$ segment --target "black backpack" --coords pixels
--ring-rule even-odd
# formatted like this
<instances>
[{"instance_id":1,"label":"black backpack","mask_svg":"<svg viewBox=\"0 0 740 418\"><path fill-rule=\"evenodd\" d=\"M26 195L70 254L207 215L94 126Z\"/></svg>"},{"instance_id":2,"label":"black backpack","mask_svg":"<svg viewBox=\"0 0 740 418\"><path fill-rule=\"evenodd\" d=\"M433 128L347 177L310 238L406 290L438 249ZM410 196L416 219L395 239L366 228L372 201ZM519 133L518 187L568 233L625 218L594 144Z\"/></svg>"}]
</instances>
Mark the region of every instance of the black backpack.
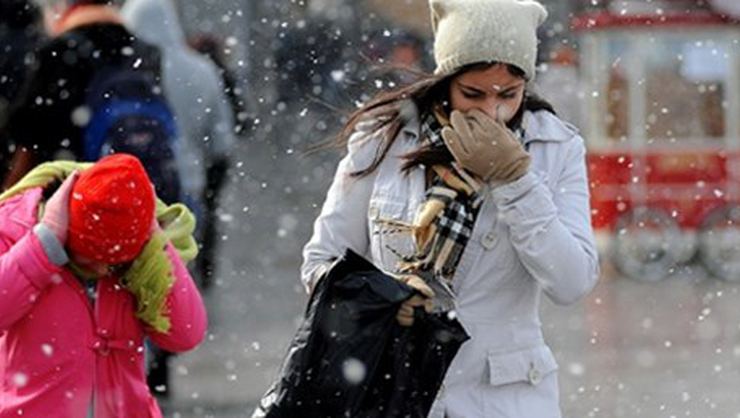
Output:
<instances>
[{"instance_id":1,"label":"black backpack","mask_svg":"<svg viewBox=\"0 0 740 418\"><path fill-rule=\"evenodd\" d=\"M181 200L181 187L180 176L176 162L176 154L178 134L174 114L163 93L159 81L159 60L154 60L157 66L143 65L142 59L134 54L122 55L122 59L107 65L97 71L88 87L85 102L89 115L89 121L83 130L84 158L88 161L95 161L106 155L114 153L128 153L140 159L154 184L158 197L169 204Z\"/></svg>"}]
</instances>

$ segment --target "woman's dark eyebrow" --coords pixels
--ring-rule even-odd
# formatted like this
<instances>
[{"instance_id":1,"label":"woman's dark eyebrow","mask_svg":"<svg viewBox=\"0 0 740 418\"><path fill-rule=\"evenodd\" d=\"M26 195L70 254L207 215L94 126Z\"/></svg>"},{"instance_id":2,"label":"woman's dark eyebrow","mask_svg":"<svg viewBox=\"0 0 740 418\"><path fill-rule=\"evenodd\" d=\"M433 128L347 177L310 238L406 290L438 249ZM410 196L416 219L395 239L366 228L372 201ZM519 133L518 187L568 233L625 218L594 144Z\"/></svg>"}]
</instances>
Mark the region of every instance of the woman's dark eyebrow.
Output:
<instances>
[{"instance_id":1,"label":"woman's dark eyebrow","mask_svg":"<svg viewBox=\"0 0 740 418\"><path fill-rule=\"evenodd\" d=\"M517 89L523 86L525 84L523 83L506 88L497 93L500 94L506 94L512 92Z\"/></svg>"},{"instance_id":2,"label":"woman's dark eyebrow","mask_svg":"<svg viewBox=\"0 0 740 418\"><path fill-rule=\"evenodd\" d=\"M462 88L473 91L474 92L483 94L487 93L485 91L475 87L464 84L462 82L458 82L461 88Z\"/></svg>"},{"instance_id":3,"label":"woman's dark eyebrow","mask_svg":"<svg viewBox=\"0 0 740 418\"><path fill-rule=\"evenodd\" d=\"M476 87L470 86L465 84L461 82L458 82L461 88L484 94L486 93L485 91ZM521 83L496 92L496 94L506 94L523 86L524 84L525 83Z\"/></svg>"}]
</instances>

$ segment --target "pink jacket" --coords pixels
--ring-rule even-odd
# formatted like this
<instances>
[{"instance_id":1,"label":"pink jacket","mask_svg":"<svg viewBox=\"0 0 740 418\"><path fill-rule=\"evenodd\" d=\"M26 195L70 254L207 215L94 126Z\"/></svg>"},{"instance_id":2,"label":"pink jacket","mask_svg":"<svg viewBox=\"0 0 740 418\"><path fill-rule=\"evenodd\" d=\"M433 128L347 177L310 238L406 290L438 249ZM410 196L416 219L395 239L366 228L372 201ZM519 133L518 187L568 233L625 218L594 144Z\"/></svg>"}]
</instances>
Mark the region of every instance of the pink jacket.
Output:
<instances>
[{"instance_id":1,"label":"pink jacket","mask_svg":"<svg viewBox=\"0 0 740 418\"><path fill-rule=\"evenodd\" d=\"M164 349L175 352L190 350L202 342L207 326L205 309L198 291L184 265L170 244L167 250L174 267L175 282L167 301L172 329L164 335L146 328L134 315L136 305L133 296L119 285L116 278L110 277L99 280L97 287L98 294L94 309L80 283L70 272L51 263L32 228L37 222L37 207L42 195L41 189L36 188L9 199L0 206L0 418L83 418L86 414L94 394L95 418L159 418L163 416L148 389L145 377L143 340L145 336Z\"/></svg>"}]
</instances>

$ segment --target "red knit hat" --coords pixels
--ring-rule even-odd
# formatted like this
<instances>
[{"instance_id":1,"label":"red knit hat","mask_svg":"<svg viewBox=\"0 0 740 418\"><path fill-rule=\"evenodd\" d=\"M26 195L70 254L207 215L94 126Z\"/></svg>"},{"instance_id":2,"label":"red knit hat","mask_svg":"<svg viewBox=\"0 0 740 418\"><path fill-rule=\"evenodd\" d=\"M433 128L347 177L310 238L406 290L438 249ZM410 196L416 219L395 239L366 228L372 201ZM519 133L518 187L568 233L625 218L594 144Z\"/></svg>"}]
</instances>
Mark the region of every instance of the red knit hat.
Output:
<instances>
[{"instance_id":1,"label":"red knit hat","mask_svg":"<svg viewBox=\"0 0 740 418\"><path fill-rule=\"evenodd\" d=\"M73 254L92 260L111 265L129 262L136 258L149 238L155 209L155 195L153 186L144 168L138 159L128 154L115 154L103 158L91 167L83 171L73 187L69 207L69 232L67 246Z\"/></svg>"}]
</instances>

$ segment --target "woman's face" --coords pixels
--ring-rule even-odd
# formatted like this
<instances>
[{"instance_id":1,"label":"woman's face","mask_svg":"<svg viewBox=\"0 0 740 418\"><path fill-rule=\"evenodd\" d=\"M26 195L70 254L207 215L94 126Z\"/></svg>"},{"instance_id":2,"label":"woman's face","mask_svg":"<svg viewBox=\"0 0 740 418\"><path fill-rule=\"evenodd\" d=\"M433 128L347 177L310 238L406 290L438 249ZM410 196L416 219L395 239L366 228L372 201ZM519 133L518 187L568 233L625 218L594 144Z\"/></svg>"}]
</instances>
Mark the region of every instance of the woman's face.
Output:
<instances>
[{"instance_id":1,"label":"woman's face","mask_svg":"<svg viewBox=\"0 0 740 418\"><path fill-rule=\"evenodd\" d=\"M496 64L487 68L477 69L472 69L454 77L450 84L449 96L451 109L464 112L474 109L479 109L494 119L504 122L509 122L515 115L523 100L526 81L521 77L512 75L505 64Z\"/></svg>"}]
</instances>

